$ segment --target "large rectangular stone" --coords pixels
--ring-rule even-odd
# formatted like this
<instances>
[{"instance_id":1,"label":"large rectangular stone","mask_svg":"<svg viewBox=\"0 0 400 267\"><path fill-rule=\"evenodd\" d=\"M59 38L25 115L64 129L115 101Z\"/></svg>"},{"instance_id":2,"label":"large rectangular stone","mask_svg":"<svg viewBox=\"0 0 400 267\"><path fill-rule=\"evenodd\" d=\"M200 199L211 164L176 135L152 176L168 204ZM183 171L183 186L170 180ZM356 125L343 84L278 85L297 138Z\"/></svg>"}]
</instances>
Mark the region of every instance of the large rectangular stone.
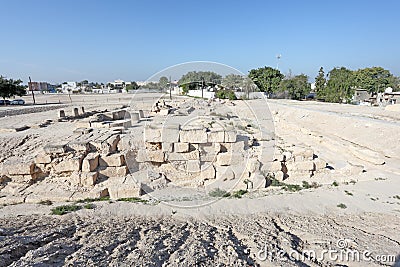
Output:
<instances>
[{"instance_id":1,"label":"large rectangular stone","mask_svg":"<svg viewBox=\"0 0 400 267\"><path fill-rule=\"evenodd\" d=\"M86 152L90 150L89 142L85 141L70 141L69 143L68 141L67 147L71 150L78 152Z\"/></svg>"},{"instance_id":2,"label":"large rectangular stone","mask_svg":"<svg viewBox=\"0 0 400 267\"><path fill-rule=\"evenodd\" d=\"M210 132L207 132L207 139L208 143L223 143L225 139L225 134L224 130L214 130L212 128Z\"/></svg>"},{"instance_id":3,"label":"large rectangular stone","mask_svg":"<svg viewBox=\"0 0 400 267\"><path fill-rule=\"evenodd\" d=\"M220 152L220 144L218 143L208 143L204 144L199 144L199 148L201 161L205 161L209 162L217 160L216 159L217 154Z\"/></svg>"},{"instance_id":4,"label":"large rectangular stone","mask_svg":"<svg viewBox=\"0 0 400 267\"><path fill-rule=\"evenodd\" d=\"M198 150L195 150L190 152L184 153L168 153L167 156L167 160L170 161L177 161L194 160L198 160L200 159L200 155Z\"/></svg>"},{"instance_id":5,"label":"large rectangular stone","mask_svg":"<svg viewBox=\"0 0 400 267\"><path fill-rule=\"evenodd\" d=\"M66 152L67 148L67 141L61 141L56 144L48 144L44 146L44 152L48 154L61 154Z\"/></svg>"},{"instance_id":6,"label":"large rectangular stone","mask_svg":"<svg viewBox=\"0 0 400 267\"><path fill-rule=\"evenodd\" d=\"M64 159L57 164L53 166L54 170L56 173L71 172L76 171L80 171L82 163L83 156L75 156L73 157Z\"/></svg>"},{"instance_id":7,"label":"large rectangular stone","mask_svg":"<svg viewBox=\"0 0 400 267\"><path fill-rule=\"evenodd\" d=\"M215 179L216 177L216 172L214 166L211 164L202 164L200 168L201 172L201 178L206 180Z\"/></svg>"},{"instance_id":8,"label":"large rectangular stone","mask_svg":"<svg viewBox=\"0 0 400 267\"><path fill-rule=\"evenodd\" d=\"M131 184L122 184L111 186L108 189L109 194L110 198L116 200L122 198L137 197L141 196L142 192L141 186L130 183Z\"/></svg>"},{"instance_id":9,"label":"large rectangular stone","mask_svg":"<svg viewBox=\"0 0 400 267\"><path fill-rule=\"evenodd\" d=\"M99 159L99 166L105 167L112 166L118 167L121 166L125 165L125 160L124 155L118 153L114 153L116 154L113 154L105 156L101 156Z\"/></svg>"},{"instance_id":10,"label":"large rectangular stone","mask_svg":"<svg viewBox=\"0 0 400 267\"><path fill-rule=\"evenodd\" d=\"M180 142L184 142L197 144L202 143L207 143L207 133L205 128L201 127L192 127L190 128L186 128L181 130L179 134L180 134Z\"/></svg>"},{"instance_id":11,"label":"large rectangular stone","mask_svg":"<svg viewBox=\"0 0 400 267\"><path fill-rule=\"evenodd\" d=\"M287 165L286 165L289 171L311 171L315 170L315 166L313 161L309 160L310 161L303 161L291 163L287 163Z\"/></svg>"},{"instance_id":12,"label":"large rectangular stone","mask_svg":"<svg viewBox=\"0 0 400 267\"><path fill-rule=\"evenodd\" d=\"M190 173L196 173L200 172L200 160L188 160L187 163L187 172Z\"/></svg>"},{"instance_id":13,"label":"large rectangular stone","mask_svg":"<svg viewBox=\"0 0 400 267\"><path fill-rule=\"evenodd\" d=\"M162 138L161 136L162 142L167 142L174 143L179 142L180 138L180 133L179 128L180 130L180 125L178 124L167 124L163 126L162 131Z\"/></svg>"},{"instance_id":14,"label":"large rectangular stone","mask_svg":"<svg viewBox=\"0 0 400 267\"><path fill-rule=\"evenodd\" d=\"M97 153L89 153L83 160L82 167L82 171L85 172L91 172L95 170L98 167L99 163L99 154Z\"/></svg>"},{"instance_id":15,"label":"large rectangular stone","mask_svg":"<svg viewBox=\"0 0 400 267\"><path fill-rule=\"evenodd\" d=\"M136 160L138 162L161 162L159 163L164 162L165 156L164 152L161 150L152 150L140 149L139 151L138 149Z\"/></svg>"},{"instance_id":16,"label":"large rectangular stone","mask_svg":"<svg viewBox=\"0 0 400 267\"><path fill-rule=\"evenodd\" d=\"M144 129L144 136L145 142L162 142L162 128L154 127L150 126L146 126Z\"/></svg>"},{"instance_id":17,"label":"large rectangular stone","mask_svg":"<svg viewBox=\"0 0 400 267\"><path fill-rule=\"evenodd\" d=\"M230 166L217 166L215 167L216 171L216 179L219 180L223 180L223 181L227 180L231 180L235 179L235 174Z\"/></svg>"},{"instance_id":18,"label":"large rectangular stone","mask_svg":"<svg viewBox=\"0 0 400 267\"><path fill-rule=\"evenodd\" d=\"M111 177L123 177L129 174L129 170L126 166L122 166L120 167L100 167L98 170L100 175L103 176L110 178Z\"/></svg>"},{"instance_id":19,"label":"large rectangular stone","mask_svg":"<svg viewBox=\"0 0 400 267\"><path fill-rule=\"evenodd\" d=\"M235 165L243 164L244 162L244 158L241 154L237 153L233 153L228 152L224 153L219 153L217 156L216 165L222 166Z\"/></svg>"},{"instance_id":20,"label":"large rectangular stone","mask_svg":"<svg viewBox=\"0 0 400 267\"><path fill-rule=\"evenodd\" d=\"M90 172L88 173L82 173L80 179L81 185L87 187L89 187L95 185L99 174L98 172Z\"/></svg>"},{"instance_id":21,"label":"large rectangular stone","mask_svg":"<svg viewBox=\"0 0 400 267\"><path fill-rule=\"evenodd\" d=\"M35 159L35 163L40 164L46 164L51 163L52 159L52 156L48 154L44 154L44 153L42 154L38 154Z\"/></svg>"},{"instance_id":22,"label":"large rectangular stone","mask_svg":"<svg viewBox=\"0 0 400 267\"><path fill-rule=\"evenodd\" d=\"M237 135L236 131L232 130L227 130L226 132L225 130L224 138L224 142L227 143L232 143L236 142L237 136Z\"/></svg>"},{"instance_id":23,"label":"large rectangular stone","mask_svg":"<svg viewBox=\"0 0 400 267\"><path fill-rule=\"evenodd\" d=\"M174 149L173 151L177 153L184 153L189 151L189 143L184 143L180 142L178 143L174 143Z\"/></svg>"}]
</instances>

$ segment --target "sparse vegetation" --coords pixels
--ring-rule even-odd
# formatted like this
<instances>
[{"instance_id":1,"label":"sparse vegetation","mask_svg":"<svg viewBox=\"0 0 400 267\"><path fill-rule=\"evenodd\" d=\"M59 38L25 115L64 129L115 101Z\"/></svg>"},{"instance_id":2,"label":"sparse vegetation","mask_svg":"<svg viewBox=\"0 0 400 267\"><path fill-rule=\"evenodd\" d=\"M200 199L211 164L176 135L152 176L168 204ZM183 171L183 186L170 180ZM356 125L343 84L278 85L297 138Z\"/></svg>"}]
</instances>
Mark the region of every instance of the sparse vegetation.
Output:
<instances>
[{"instance_id":1,"label":"sparse vegetation","mask_svg":"<svg viewBox=\"0 0 400 267\"><path fill-rule=\"evenodd\" d=\"M388 179L386 178L378 177L374 179L377 181L383 181Z\"/></svg>"},{"instance_id":2,"label":"sparse vegetation","mask_svg":"<svg viewBox=\"0 0 400 267\"><path fill-rule=\"evenodd\" d=\"M313 182L310 184L306 181L302 181L302 185L303 189L317 188L321 186L322 185L317 184L319 183Z\"/></svg>"},{"instance_id":3,"label":"sparse vegetation","mask_svg":"<svg viewBox=\"0 0 400 267\"><path fill-rule=\"evenodd\" d=\"M394 196L392 197L399 200L400 200L400 195L396 195Z\"/></svg>"},{"instance_id":4,"label":"sparse vegetation","mask_svg":"<svg viewBox=\"0 0 400 267\"><path fill-rule=\"evenodd\" d=\"M335 187L339 186L339 183L336 181L335 180L332 184L332 186L336 186Z\"/></svg>"},{"instance_id":5,"label":"sparse vegetation","mask_svg":"<svg viewBox=\"0 0 400 267\"><path fill-rule=\"evenodd\" d=\"M229 197L230 195L230 193L226 191L219 188L217 188L213 189L213 190L209 192L209 196L214 197Z\"/></svg>"},{"instance_id":6,"label":"sparse vegetation","mask_svg":"<svg viewBox=\"0 0 400 267\"><path fill-rule=\"evenodd\" d=\"M376 201L380 199L376 197L376 198L371 197L370 199L373 201Z\"/></svg>"},{"instance_id":7,"label":"sparse vegetation","mask_svg":"<svg viewBox=\"0 0 400 267\"><path fill-rule=\"evenodd\" d=\"M83 206L85 209L94 209L95 207L95 205L91 203L88 203Z\"/></svg>"},{"instance_id":8,"label":"sparse vegetation","mask_svg":"<svg viewBox=\"0 0 400 267\"><path fill-rule=\"evenodd\" d=\"M70 212L76 211L80 209L81 209L81 207L76 205L62 205L64 206L59 206L52 209L51 211L53 215L63 215Z\"/></svg>"},{"instance_id":9,"label":"sparse vegetation","mask_svg":"<svg viewBox=\"0 0 400 267\"><path fill-rule=\"evenodd\" d=\"M241 197L249 191L245 190L241 190L243 189L236 191L232 193L232 197L237 198L243 198Z\"/></svg>"},{"instance_id":10,"label":"sparse vegetation","mask_svg":"<svg viewBox=\"0 0 400 267\"><path fill-rule=\"evenodd\" d=\"M108 201L111 199L108 196L107 197L93 198L88 198L76 201L76 203L89 203L99 201Z\"/></svg>"},{"instance_id":11,"label":"sparse vegetation","mask_svg":"<svg viewBox=\"0 0 400 267\"><path fill-rule=\"evenodd\" d=\"M147 200L144 200L137 197L131 197L127 198L121 198L116 201L120 201L127 202L140 203L147 203Z\"/></svg>"},{"instance_id":12,"label":"sparse vegetation","mask_svg":"<svg viewBox=\"0 0 400 267\"><path fill-rule=\"evenodd\" d=\"M344 209L348 208L347 207L344 203L341 203L336 206L343 209Z\"/></svg>"},{"instance_id":13,"label":"sparse vegetation","mask_svg":"<svg viewBox=\"0 0 400 267\"><path fill-rule=\"evenodd\" d=\"M307 181L303 181L302 184L303 185L292 184L288 184L279 181L274 178L269 178L271 179L271 183L270 186L280 186L283 190L291 192L296 192L304 189L317 188L321 186L315 182L314 182L311 184L310 185Z\"/></svg>"},{"instance_id":14,"label":"sparse vegetation","mask_svg":"<svg viewBox=\"0 0 400 267\"><path fill-rule=\"evenodd\" d=\"M353 196L353 193L350 192L346 190L344 191L347 195L352 196Z\"/></svg>"}]
</instances>

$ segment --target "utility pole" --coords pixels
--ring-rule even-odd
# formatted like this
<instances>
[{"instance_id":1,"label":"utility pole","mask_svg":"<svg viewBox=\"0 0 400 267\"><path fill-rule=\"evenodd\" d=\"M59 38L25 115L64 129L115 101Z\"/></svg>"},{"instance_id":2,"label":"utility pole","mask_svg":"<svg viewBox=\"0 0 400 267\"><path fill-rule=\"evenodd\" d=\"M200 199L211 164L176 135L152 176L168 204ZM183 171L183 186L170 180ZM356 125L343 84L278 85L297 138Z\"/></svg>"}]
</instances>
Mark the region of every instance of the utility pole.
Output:
<instances>
[{"instance_id":1,"label":"utility pole","mask_svg":"<svg viewBox=\"0 0 400 267\"><path fill-rule=\"evenodd\" d=\"M172 99L172 91L171 93L172 89L171 76L169 76L169 96L171 101Z\"/></svg>"},{"instance_id":2,"label":"utility pole","mask_svg":"<svg viewBox=\"0 0 400 267\"><path fill-rule=\"evenodd\" d=\"M30 91L31 91L33 99L33 103L35 106L35 98L34 93L32 87L32 83L30 75L29 78L29 82L28 86Z\"/></svg>"}]
</instances>

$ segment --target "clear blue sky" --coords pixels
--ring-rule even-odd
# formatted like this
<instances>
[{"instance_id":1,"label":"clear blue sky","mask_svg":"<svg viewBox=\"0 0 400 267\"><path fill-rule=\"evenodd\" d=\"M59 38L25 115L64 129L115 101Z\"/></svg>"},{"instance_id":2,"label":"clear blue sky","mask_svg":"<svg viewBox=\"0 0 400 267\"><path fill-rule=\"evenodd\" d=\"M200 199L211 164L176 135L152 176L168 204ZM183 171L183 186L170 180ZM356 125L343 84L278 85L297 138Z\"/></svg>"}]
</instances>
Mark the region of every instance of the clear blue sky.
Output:
<instances>
[{"instance_id":1,"label":"clear blue sky","mask_svg":"<svg viewBox=\"0 0 400 267\"><path fill-rule=\"evenodd\" d=\"M367 1L352 0L340 1L289 1L207 1L153 1L47 0L3 0L1 4L0 74L13 78L20 78L26 82L29 75L36 81L62 82L87 79L91 81L108 81L120 78L126 80L145 80L155 73L174 64L197 60L214 61L229 65L245 73L252 68L267 66L276 67L276 54L283 54L279 67L285 75L291 69L293 74L306 73L313 80L321 65L328 71L337 65L355 69L371 66L381 66L400 76L400 0Z\"/></svg>"}]
</instances>

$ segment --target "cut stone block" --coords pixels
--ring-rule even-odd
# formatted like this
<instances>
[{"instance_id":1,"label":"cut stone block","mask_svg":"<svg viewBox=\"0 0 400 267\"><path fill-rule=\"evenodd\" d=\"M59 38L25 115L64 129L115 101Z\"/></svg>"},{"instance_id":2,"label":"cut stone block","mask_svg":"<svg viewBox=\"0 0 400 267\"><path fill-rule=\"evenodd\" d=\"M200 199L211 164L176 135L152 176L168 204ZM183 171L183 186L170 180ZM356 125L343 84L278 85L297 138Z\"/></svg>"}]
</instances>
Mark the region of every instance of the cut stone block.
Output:
<instances>
[{"instance_id":1,"label":"cut stone block","mask_svg":"<svg viewBox=\"0 0 400 267\"><path fill-rule=\"evenodd\" d=\"M131 120L129 119L127 120L119 120L111 122L109 126L112 127L123 127L124 129L128 128L132 126Z\"/></svg>"},{"instance_id":2,"label":"cut stone block","mask_svg":"<svg viewBox=\"0 0 400 267\"><path fill-rule=\"evenodd\" d=\"M327 164L324 160L317 158L315 160L314 158L315 169L316 171L321 170L326 168Z\"/></svg>"},{"instance_id":3,"label":"cut stone block","mask_svg":"<svg viewBox=\"0 0 400 267\"><path fill-rule=\"evenodd\" d=\"M214 166L210 164L204 164L202 165L201 166L201 178L204 179L210 180L211 179L215 179L216 177L216 172Z\"/></svg>"},{"instance_id":4,"label":"cut stone block","mask_svg":"<svg viewBox=\"0 0 400 267\"><path fill-rule=\"evenodd\" d=\"M165 152L173 152L173 143L165 142L163 142L162 145L162 151Z\"/></svg>"},{"instance_id":5,"label":"cut stone block","mask_svg":"<svg viewBox=\"0 0 400 267\"><path fill-rule=\"evenodd\" d=\"M140 116L138 112L132 112L131 114L130 112L131 120L132 124L135 124L139 122L140 118Z\"/></svg>"},{"instance_id":6,"label":"cut stone block","mask_svg":"<svg viewBox=\"0 0 400 267\"><path fill-rule=\"evenodd\" d=\"M89 142L83 141L72 141L67 144L67 146L68 148L74 151L79 152L86 152L90 150Z\"/></svg>"},{"instance_id":7,"label":"cut stone block","mask_svg":"<svg viewBox=\"0 0 400 267\"><path fill-rule=\"evenodd\" d=\"M187 172L190 173L196 173L200 172L200 160L188 160L187 163Z\"/></svg>"},{"instance_id":8,"label":"cut stone block","mask_svg":"<svg viewBox=\"0 0 400 267\"><path fill-rule=\"evenodd\" d=\"M145 142L162 142L162 130L163 129L150 126L146 126L144 129L144 138Z\"/></svg>"},{"instance_id":9,"label":"cut stone block","mask_svg":"<svg viewBox=\"0 0 400 267\"><path fill-rule=\"evenodd\" d=\"M207 143L207 133L205 128L198 126L200 127L185 127L187 128L181 130L179 134L180 136L180 142L194 143L196 144L203 143Z\"/></svg>"},{"instance_id":10,"label":"cut stone block","mask_svg":"<svg viewBox=\"0 0 400 267\"><path fill-rule=\"evenodd\" d=\"M179 142L180 138L180 133L179 128L180 130L180 125L178 124L166 124L168 125L164 125L161 131L161 138L162 142L166 142L175 143Z\"/></svg>"},{"instance_id":11,"label":"cut stone block","mask_svg":"<svg viewBox=\"0 0 400 267\"><path fill-rule=\"evenodd\" d=\"M222 130L214 130L212 128L210 132L207 132L207 141L210 143L223 143L225 139L225 132Z\"/></svg>"},{"instance_id":12,"label":"cut stone block","mask_svg":"<svg viewBox=\"0 0 400 267\"><path fill-rule=\"evenodd\" d=\"M125 160L124 155L117 153L106 156L101 156L99 159L99 166L105 167L112 166L118 167L120 166L124 166L125 164Z\"/></svg>"},{"instance_id":13,"label":"cut stone block","mask_svg":"<svg viewBox=\"0 0 400 267\"><path fill-rule=\"evenodd\" d=\"M225 143L232 143L236 142L237 136L237 135L236 131L232 130L227 130L229 131L225 131L224 140Z\"/></svg>"},{"instance_id":14,"label":"cut stone block","mask_svg":"<svg viewBox=\"0 0 400 267\"><path fill-rule=\"evenodd\" d=\"M164 162L165 155L163 151L161 150L150 150L140 149L137 154L136 161L139 162L161 162L159 163Z\"/></svg>"},{"instance_id":15,"label":"cut stone block","mask_svg":"<svg viewBox=\"0 0 400 267\"><path fill-rule=\"evenodd\" d=\"M95 170L98 167L99 163L99 154L97 153L89 153L83 160L82 167L82 171L85 172L91 172Z\"/></svg>"},{"instance_id":16,"label":"cut stone block","mask_svg":"<svg viewBox=\"0 0 400 267\"><path fill-rule=\"evenodd\" d=\"M287 166L288 170L291 171L311 171L315 170L315 166L313 161L302 161L300 162L288 163Z\"/></svg>"},{"instance_id":17,"label":"cut stone block","mask_svg":"<svg viewBox=\"0 0 400 267\"><path fill-rule=\"evenodd\" d=\"M50 154L61 154L65 153L67 149L66 148L67 142L63 141L60 142L56 144L49 144L45 146L44 145L44 149L45 153Z\"/></svg>"},{"instance_id":18,"label":"cut stone block","mask_svg":"<svg viewBox=\"0 0 400 267\"><path fill-rule=\"evenodd\" d=\"M45 153L37 155L35 159L35 163L40 164L46 164L51 163L52 160L52 156L48 154L43 154Z\"/></svg>"},{"instance_id":19,"label":"cut stone block","mask_svg":"<svg viewBox=\"0 0 400 267\"><path fill-rule=\"evenodd\" d=\"M221 180L225 181L227 180L231 180L235 179L235 174L233 171L230 166L216 166L216 178L217 180Z\"/></svg>"},{"instance_id":20,"label":"cut stone block","mask_svg":"<svg viewBox=\"0 0 400 267\"><path fill-rule=\"evenodd\" d=\"M95 185L98 177L99 172L90 172L88 173L82 173L81 175L81 179L80 179L82 186L90 187L91 186Z\"/></svg>"},{"instance_id":21,"label":"cut stone block","mask_svg":"<svg viewBox=\"0 0 400 267\"><path fill-rule=\"evenodd\" d=\"M274 172L274 178L279 181L283 181L285 177L285 174L281 171L278 171Z\"/></svg>"},{"instance_id":22,"label":"cut stone block","mask_svg":"<svg viewBox=\"0 0 400 267\"><path fill-rule=\"evenodd\" d=\"M107 178L114 177L123 177L129 174L129 170L126 166L123 166L119 167L100 167L99 166L98 171L101 176L109 177Z\"/></svg>"},{"instance_id":23,"label":"cut stone block","mask_svg":"<svg viewBox=\"0 0 400 267\"><path fill-rule=\"evenodd\" d=\"M65 111L64 110L60 110L59 113L59 118L63 118L67 115L65 115Z\"/></svg>"},{"instance_id":24,"label":"cut stone block","mask_svg":"<svg viewBox=\"0 0 400 267\"><path fill-rule=\"evenodd\" d=\"M171 109L161 109L159 112L160 115L164 116L168 115L171 111Z\"/></svg>"},{"instance_id":25,"label":"cut stone block","mask_svg":"<svg viewBox=\"0 0 400 267\"><path fill-rule=\"evenodd\" d=\"M194 160L198 160L200 159L200 155L198 150L195 150L190 152L184 153L168 153L167 156L167 160L170 161L177 161Z\"/></svg>"},{"instance_id":26,"label":"cut stone block","mask_svg":"<svg viewBox=\"0 0 400 267\"><path fill-rule=\"evenodd\" d=\"M78 117L79 116L79 112L78 108L73 108L73 115L74 117Z\"/></svg>"},{"instance_id":27,"label":"cut stone block","mask_svg":"<svg viewBox=\"0 0 400 267\"><path fill-rule=\"evenodd\" d=\"M63 160L57 164L53 166L54 170L56 173L71 172L76 171L80 171L82 164L82 156L74 156L76 157L68 158L67 158Z\"/></svg>"},{"instance_id":28,"label":"cut stone block","mask_svg":"<svg viewBox=\"0 0 400 267\"><path fill-rule=\"evenodd\" d=\"M260 166L261 166L260 162L255 158L251 158L246 161L246 168L249 172L254 173L260 170Z\"/></svg>"},{"instance_id":29,"label":"cut stone block","mask_svg":"<svg viewBox=\"0 0 400 267\"><path fill-rule=\"evenodd\" d=\"M216 160L217 155L220 151L220 144L218 143L212 144L214 143L207 143L205 144L199 144L199 148L201 161L203 161L212 162Z\"/></svg>"},{"instance_id":30,"label":"cut stone block","mask_svg":"<svg viewBox=\"0 0 400 267\"><path fill-rule=\"evenodd\" d=\"M179 153L184 153L189 151L189 143L174 143L174 152Z\"/></svg>"},{"instance_id":31,"label":"cut stone block","mask_svg":"<svg viewBox=\"0 0 400 267\"><path fill-rule=\"evenodd\" d=\"M143 110L139 110L139 112L138 110L140 118L145 118Z\"/></svg>"},{"instance_id":32,"label":"cut stone block","mask_svg":"<svg viewBox=\"0 0 400 267\"><path fill-rule=\"evenodd\" d=\"M85 112L85 111L84 107L81 107L81 111L83 115Z\"/></svg>"},{"instance_id":33,"label":"cut stone block","mask_svg":"<svg viewBox=\"0 0 400 267\"><path fill-rule=\"evenodd\" d=\"M137 197L141 196L142 192L141 186L140 185L128 184L120 184L118 185L110 186L108 189L109 194L110 198L116 200L122 198Z\"/></svg>"},{"instance_id":34,"label":"cut stone block","mask_svg":"<svg viewBox=\"0 0 400 267\"><path fill-rule=\"evenodd\" d=\"M243 160L244 160L243 156L237 153L232 153L226 152L228 153L219 153L217 156L216 165L220 166L224 166L233 165L243 164Z\"/></svg>"}]
</instances>

